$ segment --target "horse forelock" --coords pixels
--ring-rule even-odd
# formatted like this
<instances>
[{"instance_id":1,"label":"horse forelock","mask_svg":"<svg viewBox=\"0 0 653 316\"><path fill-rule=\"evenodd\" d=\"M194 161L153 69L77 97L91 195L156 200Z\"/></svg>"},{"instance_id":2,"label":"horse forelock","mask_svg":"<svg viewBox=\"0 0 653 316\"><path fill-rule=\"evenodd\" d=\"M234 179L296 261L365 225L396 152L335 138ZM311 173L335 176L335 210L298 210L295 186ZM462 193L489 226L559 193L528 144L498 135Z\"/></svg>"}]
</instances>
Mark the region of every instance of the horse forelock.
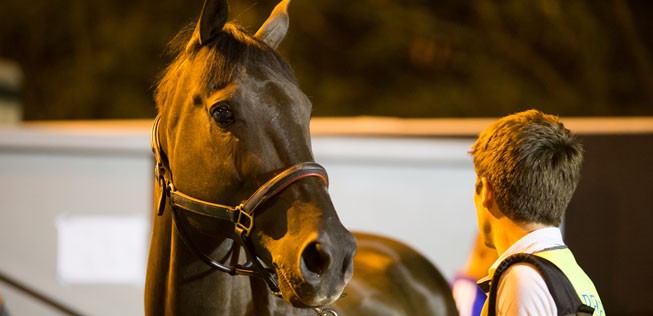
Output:
<instances>
[{"instance_id":1,"label":"horse forelock","mask_svg":"<svg viewBox=\"0 0 653 316\"><path fill-rule=\"evenodd\" d=\"M160 75L155 91L155 99L157 107L161 112L169 101L167 97L170 92L175 90L178 84L179 72L188 67L192 67L197 72L204 89L216 90L224 87L234 80L240 68L254 65L263 66L292 82L297 82L294 73L288 64L275 50L251 35L234 23L227 23L222 31L210 42L202 46L198 45L191 49L187 49L189 41L194 41L193 32L195 28L194 23L182 29L170 43L167 50L169 54L177 56L172 63Z\"/></svg>"}]
</instances>

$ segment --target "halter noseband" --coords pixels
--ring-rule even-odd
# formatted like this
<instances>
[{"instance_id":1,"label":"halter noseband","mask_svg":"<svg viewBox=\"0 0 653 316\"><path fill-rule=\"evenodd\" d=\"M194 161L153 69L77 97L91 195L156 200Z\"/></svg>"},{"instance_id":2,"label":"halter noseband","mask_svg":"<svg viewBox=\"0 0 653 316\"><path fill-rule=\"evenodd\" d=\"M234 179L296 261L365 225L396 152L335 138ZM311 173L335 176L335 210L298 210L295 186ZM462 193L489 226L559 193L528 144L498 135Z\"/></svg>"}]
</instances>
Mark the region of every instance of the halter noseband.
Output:
<instances>
[{"instance_id":1,"label":"halter noseband","mask_svg":"<svg viewBox=\"0 0 653 316\"><path fill-rule=\"evenodd\" d=\"M172 175L164 158L164 154L160 144L158 128L161 119L158 115L154 122L151 135L152 147L156 160L155 177L161 191L158 201L157 215L162 215L168 202L173 212L175 225L184 244L200 259L208 265L213 268L231 275L243 275L260 277L266 282L273 295L281 296L276 274L273 270L264 267L257 256L250 238L250 234L254 226L255 210L293 183L307 177L319 177L328 187L328 177L325 169L320 165L314 162L301 162L286 169L266 182L247 199L236 207L213 203L194 198L177 190L172 181ZM226 266L212 259L198 248L189 237L187 233L188 220L180 214L181 210L234 223L234 231L241 238L240 242L250 260L246 263L233 266Z\"/></svg>"}]
</instances>

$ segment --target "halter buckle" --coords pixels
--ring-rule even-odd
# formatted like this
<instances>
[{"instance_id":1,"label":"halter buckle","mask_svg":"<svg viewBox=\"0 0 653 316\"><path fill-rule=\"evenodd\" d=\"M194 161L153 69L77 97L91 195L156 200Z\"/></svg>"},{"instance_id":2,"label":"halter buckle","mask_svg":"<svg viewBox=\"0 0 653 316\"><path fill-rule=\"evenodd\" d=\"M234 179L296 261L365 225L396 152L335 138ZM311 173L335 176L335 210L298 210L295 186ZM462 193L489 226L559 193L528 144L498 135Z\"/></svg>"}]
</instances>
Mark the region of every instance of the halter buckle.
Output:
<instances>
[{"instance_id":1,"label":"halter buckle","mask_svg":"<svg viewBox=\"0 0 653 316\"><path fill-rule=\"evenodd\" d=\"M165 176L164 178L165 169L162 163L157 162L155 168L154 167L155 179L156 182L159 186L160 191L158 198L158 202L157 215L160 216L162 215L165 209L166 202L169 194L165 182Z\"/></svg>"},{"instance_id":2,"label":"halter buckle","mask_svg":"<svg viewBox=\"0 0 653 316\"><path fill-rule=\"evenodd\" d=\"M234 213L234 217L233 221L235 224L235 229L237 233L244 236L249 237L249 236L254 225L254 217L243 209L243 205L241 204L235 208Z\"/></svg>"}]
</instances>

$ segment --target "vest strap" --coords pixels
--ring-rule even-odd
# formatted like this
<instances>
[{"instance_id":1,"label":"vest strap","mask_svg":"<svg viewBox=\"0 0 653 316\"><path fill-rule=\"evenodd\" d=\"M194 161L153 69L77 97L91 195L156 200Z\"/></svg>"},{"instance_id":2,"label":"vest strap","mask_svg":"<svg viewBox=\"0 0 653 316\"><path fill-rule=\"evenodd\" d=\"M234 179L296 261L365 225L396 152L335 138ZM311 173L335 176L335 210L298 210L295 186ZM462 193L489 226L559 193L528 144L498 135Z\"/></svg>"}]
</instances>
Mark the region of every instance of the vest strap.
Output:
<instances>
[{"instance_id":1,"label":"vest strap","mask_svg":"<svg viewBox=\"0 0 653 316\"><path fill-rule=\"evenodd\" d=\"M570 281L560 269L550 261L544 258L532 254L518 253L510 256L500 263L493 276L491 283L488 301L488 316L496 316L496 298L498 290L499 281L504 272L511 266L518 263L525 263L534 267L542 276L555 302L558 311L558 315L592 315L594 311L593 308L582 303Z\"/></svg>"}]
</instances>

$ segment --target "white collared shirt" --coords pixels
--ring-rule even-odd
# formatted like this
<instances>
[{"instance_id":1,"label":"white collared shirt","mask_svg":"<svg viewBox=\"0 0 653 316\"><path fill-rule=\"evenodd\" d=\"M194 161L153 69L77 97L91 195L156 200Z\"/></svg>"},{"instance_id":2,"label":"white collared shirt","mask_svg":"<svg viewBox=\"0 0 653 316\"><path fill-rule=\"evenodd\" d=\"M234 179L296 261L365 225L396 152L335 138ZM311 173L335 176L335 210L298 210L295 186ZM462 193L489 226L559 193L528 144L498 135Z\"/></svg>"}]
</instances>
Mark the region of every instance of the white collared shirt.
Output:
<instances>
[{"instance_id":1,"label":"white collared shirt","mask_svg":"<svg viewBox=\"0 0 653 316\"><path fill-rule=\"evenodd\" d=\"M557 315L557 308L545 282L539 273L529 265L523 264L515 264L505 271L499 282L497 293L496 311L498 315ZM532 232L526 235L512 245L503 253L497 259L488 270L488 277L481 279L479 283L491 278L501 262L511 255L518 253L535 253L546 249L564 246L560 229L556 227L547 227Z\"/></svg>"}]
</instances>

